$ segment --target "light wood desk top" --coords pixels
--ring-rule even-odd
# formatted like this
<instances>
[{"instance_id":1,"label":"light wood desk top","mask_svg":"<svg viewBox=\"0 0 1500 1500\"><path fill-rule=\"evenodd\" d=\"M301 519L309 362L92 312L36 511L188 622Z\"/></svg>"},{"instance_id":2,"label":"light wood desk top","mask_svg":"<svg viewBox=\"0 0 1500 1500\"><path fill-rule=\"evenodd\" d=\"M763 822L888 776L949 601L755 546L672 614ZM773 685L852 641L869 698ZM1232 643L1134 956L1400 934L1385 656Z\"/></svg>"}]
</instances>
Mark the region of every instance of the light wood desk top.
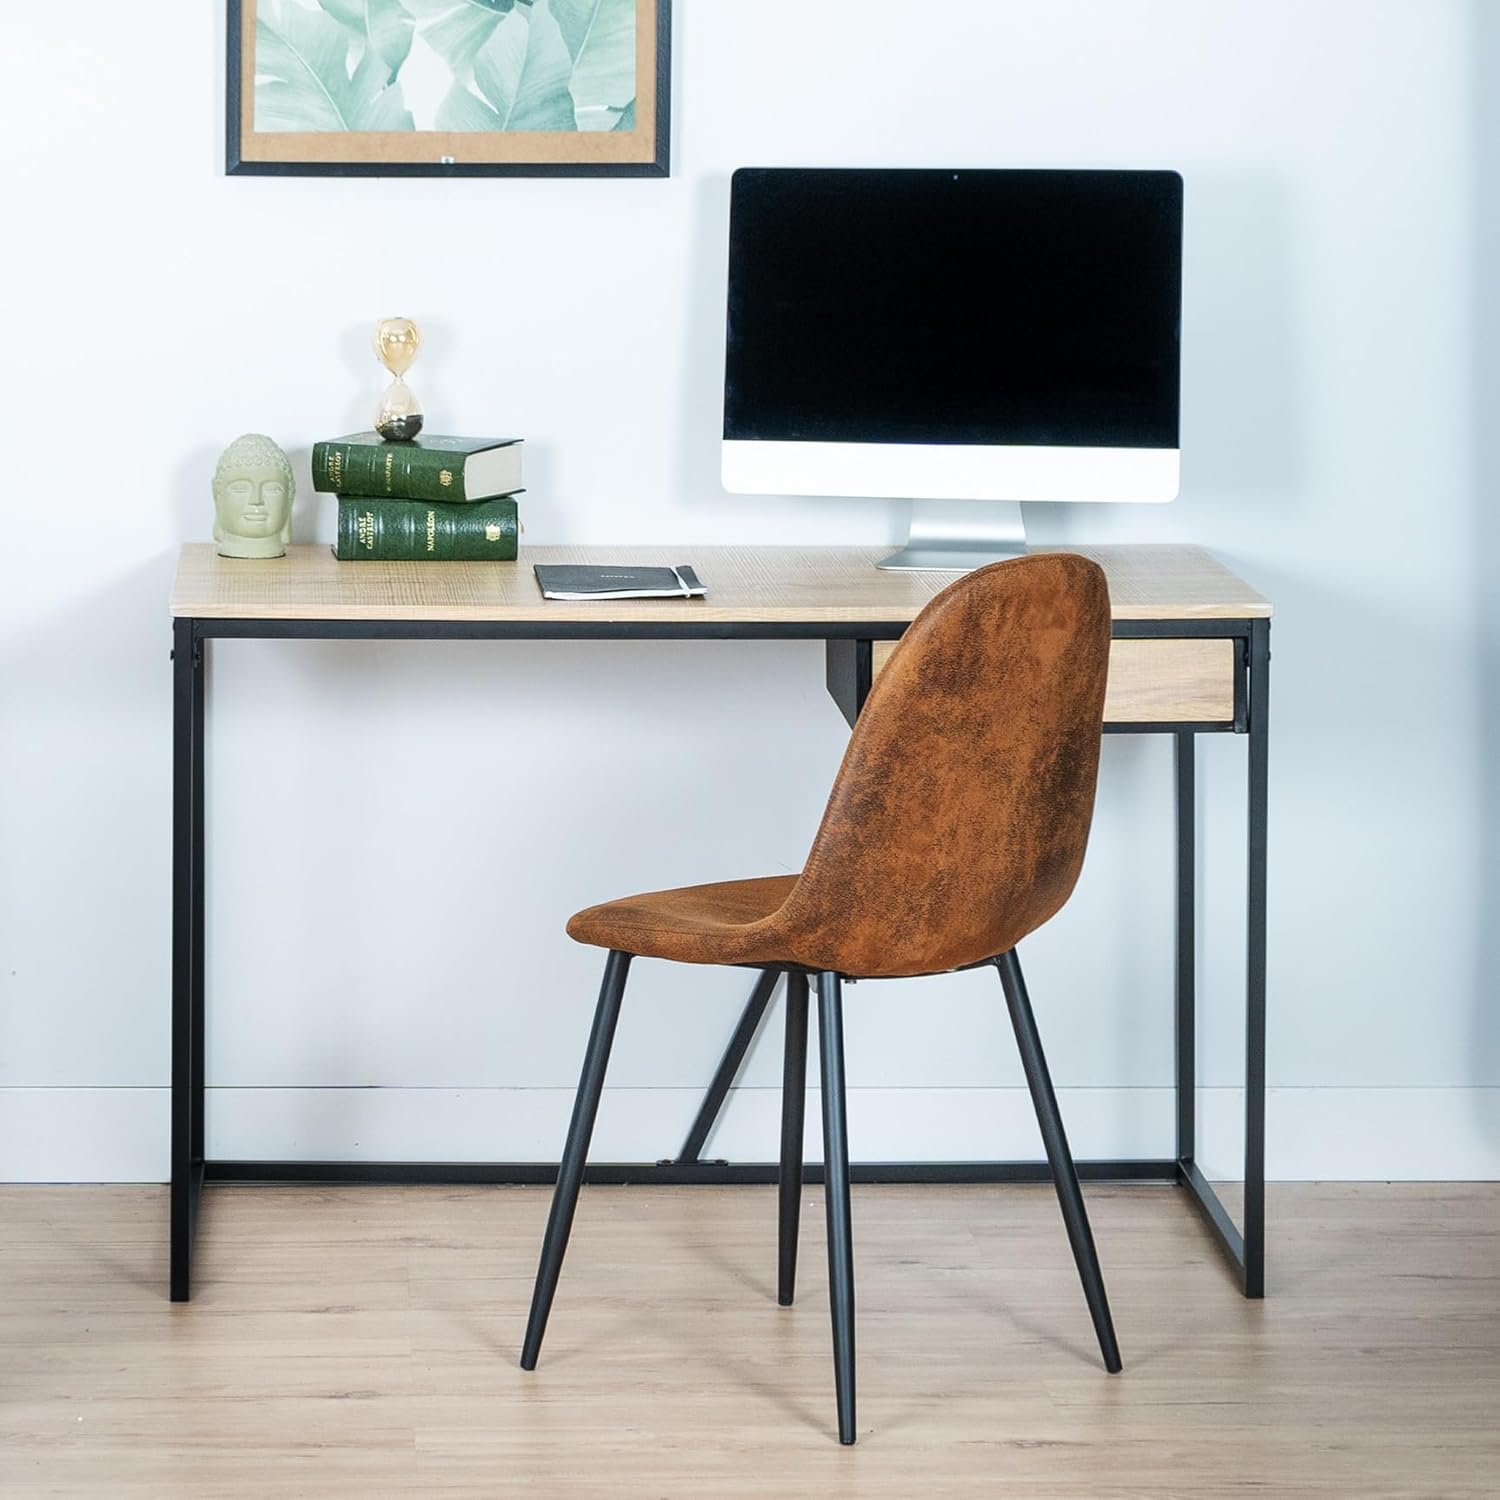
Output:
<instances>
[{"instance_id":1,"label":"light wood desk top","mask_svg":"<svg viewBox=\"0 0 1500 1500\"><path fill-rule=\"evenodd\" d=\"M884 572L873 566L888 547L526 546L516 563L409 563L337 562L327 544L295 544L281 560L238 560L219 557L211 542L184 546L170 601L175 618L287 620L692 622L696 623L907 622L956 574ZM1240 619L1270 616L1271 604L1204 551L1193 546L1148 544L1072 548L1100 562L1107 575L1115 619ZM536 563L692 563L709 592L704 600L643 600L575 603L544 600L531 570Z\"/></svg>"}]
</instances>

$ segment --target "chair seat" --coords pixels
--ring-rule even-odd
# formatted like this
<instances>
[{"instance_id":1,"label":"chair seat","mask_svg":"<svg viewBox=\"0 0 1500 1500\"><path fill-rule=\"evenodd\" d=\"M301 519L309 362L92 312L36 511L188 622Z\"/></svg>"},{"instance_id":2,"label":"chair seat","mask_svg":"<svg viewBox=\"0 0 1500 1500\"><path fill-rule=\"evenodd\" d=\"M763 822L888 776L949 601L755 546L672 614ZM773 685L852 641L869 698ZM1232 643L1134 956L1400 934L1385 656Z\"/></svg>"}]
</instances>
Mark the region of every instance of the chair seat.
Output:
<instances>
[{"instance_id":1,"label":"chair seat","mask_svg":"<svg viewBox=\"0 0 1500 1500\"><path fill-rule=\"evenodd\" d=\"M714 883L629 896L581 910L567 924L568 935L579 942L642 956L691 963L730 965L796 961L775 918L797 883L797 874Z\"/></svg>"}]
</instances>

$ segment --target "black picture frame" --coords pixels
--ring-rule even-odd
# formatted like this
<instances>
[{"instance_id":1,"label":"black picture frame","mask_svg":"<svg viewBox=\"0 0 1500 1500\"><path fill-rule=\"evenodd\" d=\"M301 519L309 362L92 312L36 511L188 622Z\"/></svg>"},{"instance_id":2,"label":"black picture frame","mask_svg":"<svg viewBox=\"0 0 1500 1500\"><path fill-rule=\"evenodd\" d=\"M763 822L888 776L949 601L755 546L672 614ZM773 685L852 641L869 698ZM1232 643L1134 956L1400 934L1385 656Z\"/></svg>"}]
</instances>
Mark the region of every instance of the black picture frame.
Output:
<instances>
[{"instance_id":1,"label":"black picture frame","mask_svg":"<svg viewBox=\"0 0 1500 1500\"><path fill-rule=\"evenodd\" d=\"M278 140L301 143L314 137L253 131L249 113L253 106L253 83L247 88L246 37L253 37L259 0L227 0L226 176L461 177L669 177L672 0L637 0L637 59L650 72L647 95L652 105L649 120L635 130L634 153L623 159L572 159L565 154L573 136L582 150L597 146L596 132L497 132L474 137L494 148L502 135L515 146L510 159L461 159L453 152L440 151L430 160L393 159L379 151L379 142L393 140L396 133L353 132L317 137L317 156L270 155ZM403 134L414 142L470 142L457 136L408 131ZM358 145L355 150L339 154L332 148L345 139ZM545 146L535 157L524 154L528 139Z\"/></svg>"}]
</instances>

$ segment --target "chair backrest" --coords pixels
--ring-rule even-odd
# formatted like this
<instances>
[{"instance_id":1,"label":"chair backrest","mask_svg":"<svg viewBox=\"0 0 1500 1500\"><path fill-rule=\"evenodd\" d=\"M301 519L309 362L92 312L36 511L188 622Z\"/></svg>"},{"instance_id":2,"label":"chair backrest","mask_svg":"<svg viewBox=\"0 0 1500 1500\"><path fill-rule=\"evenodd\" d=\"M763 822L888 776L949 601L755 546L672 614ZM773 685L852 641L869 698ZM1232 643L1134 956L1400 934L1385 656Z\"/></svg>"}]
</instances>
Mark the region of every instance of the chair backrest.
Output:
<instances>
[{"instance_id":1,"label":"chair backrest","mask_svg":"<svg viewBox=\"0 0 1500 1500\"><path fill-rule=\"evenodd\" d=\"M938 594L912 623L877 679L859 716L804 870L779 915L823 967L866 978L936 972L979 962L1007 951L1064 905L1081 869L1093 811L1111 627L1107 587L1101 567L1077 554L1047 553L991 565L965 576Z\"/></svg>"}]
</instances>

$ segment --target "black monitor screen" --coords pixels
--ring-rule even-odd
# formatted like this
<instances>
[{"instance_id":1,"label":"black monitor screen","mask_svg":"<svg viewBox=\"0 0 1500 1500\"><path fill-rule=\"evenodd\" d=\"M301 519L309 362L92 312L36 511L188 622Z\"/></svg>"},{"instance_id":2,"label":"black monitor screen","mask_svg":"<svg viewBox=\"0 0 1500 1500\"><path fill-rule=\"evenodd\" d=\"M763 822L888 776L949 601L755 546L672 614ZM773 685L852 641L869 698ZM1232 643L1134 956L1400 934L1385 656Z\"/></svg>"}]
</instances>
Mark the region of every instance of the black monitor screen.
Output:
<instances>
[{"instance_id":1,"label":"black monitor screen","mask_svg":"<svg viewBox=\"0 0 1500 1500\"><path fill-rule=\"evenodd\" d=\"M1177 448L1182 196L1180 176L1160 171L741 169L732 182L724 434L726 439Z\"/></svg>"}]
</instances>

